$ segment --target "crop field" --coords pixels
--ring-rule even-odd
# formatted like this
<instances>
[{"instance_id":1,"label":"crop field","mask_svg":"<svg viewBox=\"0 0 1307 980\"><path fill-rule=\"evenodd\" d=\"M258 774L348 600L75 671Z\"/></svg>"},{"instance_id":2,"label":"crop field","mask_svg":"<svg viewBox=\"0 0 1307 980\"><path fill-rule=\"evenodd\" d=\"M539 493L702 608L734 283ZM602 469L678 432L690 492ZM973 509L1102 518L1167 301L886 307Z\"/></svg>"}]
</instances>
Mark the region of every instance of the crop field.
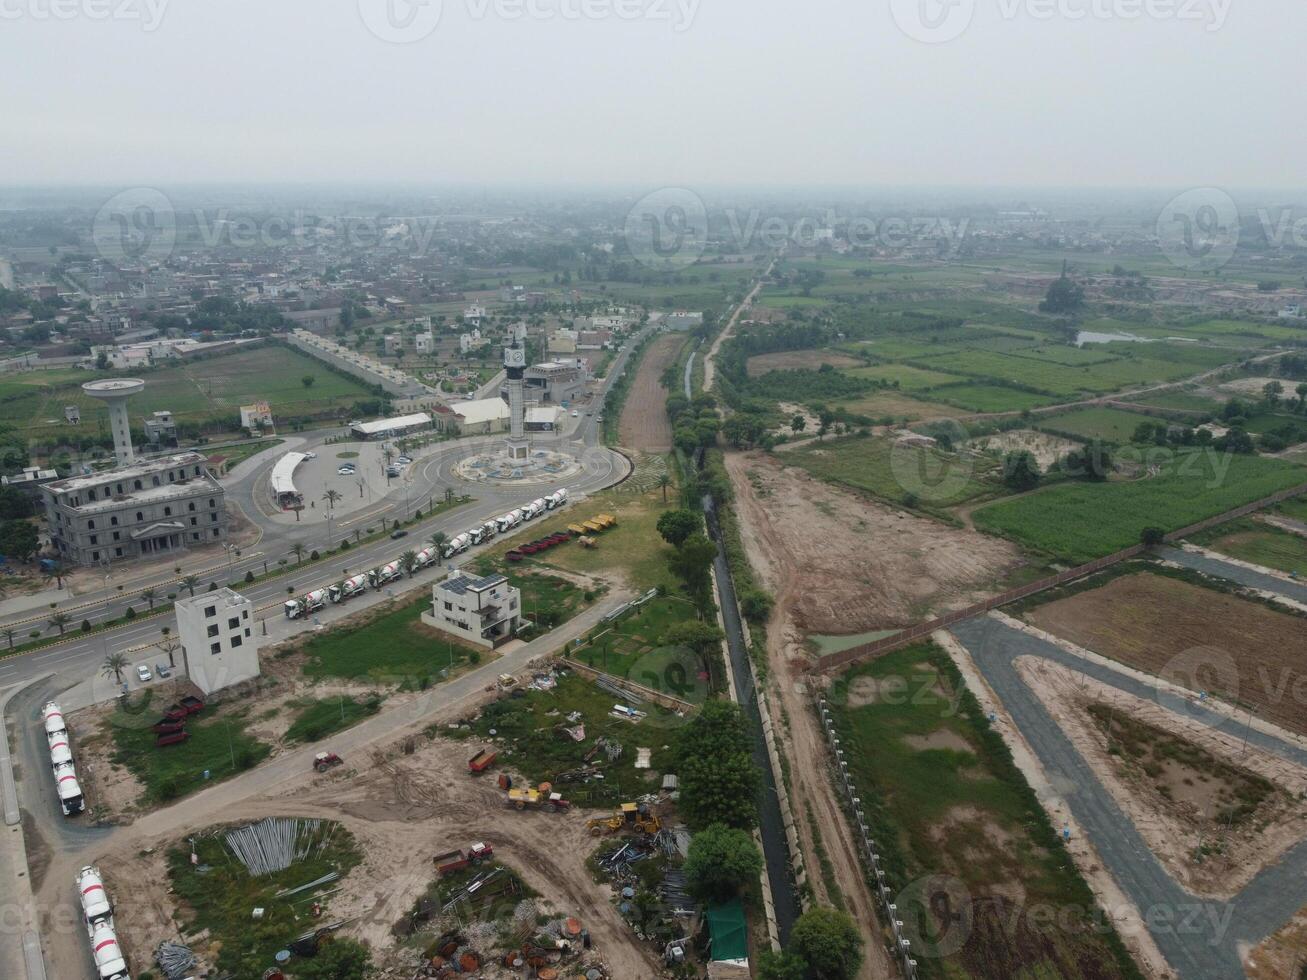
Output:
<instances>
[{"instance_id":1,"label":"crop field","mask_svg":"<svg viewBox=\"0 0 1307 980\"><path fill-rule=\"evenodd\" d=\"M910 647L851 670L832 690L832 703L842 742L887 879L912 942L920 976L927 978L1080 977L1102 980L1139 976L1117 936L1096 923L1094 897L1066 854L1044 811L948 658L929 644ZM1022 909L1059 909L1058 916L1028 916Z\"/></svg>"},{"instance_id":2,"label":"crop field","mask_svg":"<svg viewBox=\"0 0 1307 980\"><path fill-rule=\"evenodd\" d=\"M232 430L239 426L239 405L266 399L275 415L329 415L347 411L354 402L374 396L362 385L328 370L326 366L296 351L278 346L266 346L208 358L129 373L146 381L146 389L130 403L134 419L158 410L171 410L179 420L194 421L217 418L230 421ZM73 430L63 422L64 405L79 405L84 426L107 431L107 415L101 403L80 391L81 383L103 377L123 376L105 372L54 372L36 371L8 377L0 386L0 423L17 427L40 439ZM311 374L315 382L307 389L300 379Z\"/></svg>"},{"instance_id":3,"label":"crop field","mask_svg":"<svg viewBox=\"0 0 1307 980\"><path fill-rule=\"evenodd\" d=\"M1189 539L1194 543L1244 561L1300 575L1307 575L1307 538L1253 519L1246 519L1199 533Z\"/></svg>"},{"instance_id":4,"label":"crop field","mask_svg":"<svg viewBox=\"0 0 1307 980\"><path fill-rule=\"evenodd\" d=\"M1127 665L1240 705L1251 706L1256 716L1299 733L1307 733L1307 720L1297 699L1284 694L1299 689L1307 672L1307 619L1255 602L1175 578L1145 572L1113 578L1100 587L1061 598L1029 610L1024 618L1043 629Z\"/></svg>"},{"instance_id":5,"label":"crop field","mask_svg":"<svg viewBox=\"0 0 1307 980\"><path fill-rule=\"evenodd\" d=\"M902 390L917 391L955 383L961 383L964 379L957 375L925 370L904 364L882 364L877 366L846 369L844 373L856 377L870 380L897 383Z\"/></svg>"},{"instance_id":6,"label":"crop field","mask_svg":"<svg viewBox=\"0 0 1307 980\"><path fill-rule=\"evenodd\" d=\"M1228 399L1216 395L1209 389L1178 389L1148 394L1132 400L1140 404L1155 406L1159 408L1212 413L1216 413Z\"/></svg>"},{"instance_id":7,"label":"crop field","mask_svg":"<svg viewBox=\"0 0 1307 980\"><path fill-rule=\"evenodd\" d=\"M747 366L748 377L755 378L764 375L771 371L807 369L816 370L827 364L837 368L852 368L859 367L863 364L861 360L839 352L830 350L802 350L771 353L750 357Z\"/></svg>"},{"instance_id":8,"label":"crop field","mask_svg":"<svg viewBox=\"0 0 1307 980\"><path fill-rule=\"evenodd\" d=\"M1208 448L1177 451L1155 476L1129 481L1061 483L1031 494L981 507L972 515L978 528L1014 539L1024 545L1063 560L1082 563L1136 544L1144 528L1155 527L1172 531L1307 481L1307 470L1286 462L1253 456L1227 455Z\"/></svg>"},{"instance_id":9,"label":"crop field","mask_svg":"<svg viewBox=\"0 0 1307 980\"><path fill-rule=\"evenodd\" d=\"M1046 416L1037 423L1039 428L1082 437L1086 439L1100 439L1120 445L1131 443L1136 428L1142 423L1154 424L1158 423L1165 424L1167 420L1112 408L1093 407L1062 415Z\"/></svg>"},{"instance_id":10,"label":"crop field","mask_svg":"<svg viewBox=\"0 0 1307 980\"><path fill-rule=\"evenodd\" d=\"M870 437L849 437L811 443L785 455L786 462L804 468L816 477L862 491L894 504L900 504L909 496L915 497L921 506L939 508L951 506L1001 491L998 473L1000 466L995 460L980 456L961 456L929 447L897 446L889 439Z\"/></svg>"},{"instance_id":11,"label":"crop field","mask_svg":"<svg viewBox=\"0 0 1307 980\"><path fill-rule=\"evenodd\" d=\"M1018 412L1055 404L1060 400L1052 395L1038 394L998 385L980 384L961 384L933 390L930 394L934 398L973 412L984 413Z\"/></svg>"},{"instance_id":12,"label":"crop field","mask_svg":"<svg viewBox=\"0 0 1307 980\"><path fill-rule=\"evenodd\" d=\"M886 419L912 421L946 418L958 414L952 406L917 399L908 394L891 391L877 391L865 395L839 401L836 406L851 413L866 416L875 420Z\"/></svg>"}]
</instances>

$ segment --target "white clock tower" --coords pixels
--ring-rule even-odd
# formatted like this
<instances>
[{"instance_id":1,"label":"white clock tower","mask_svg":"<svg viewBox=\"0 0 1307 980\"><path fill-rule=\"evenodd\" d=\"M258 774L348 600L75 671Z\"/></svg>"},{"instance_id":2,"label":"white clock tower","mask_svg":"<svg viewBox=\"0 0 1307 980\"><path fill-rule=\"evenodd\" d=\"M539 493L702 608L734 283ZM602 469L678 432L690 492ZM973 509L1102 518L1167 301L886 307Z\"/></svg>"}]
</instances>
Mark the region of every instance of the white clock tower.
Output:
<instances>
[{"instance_id":1,"label":"white clock tower","mask_svg":"<svg viewBox=\"0 0 1307 980\"><path fill-rule=\"evenodd\" d=\"M523 379L526 365L526 353L515 341L511 346L504 349L504 366L506 371L510 413L510 429L506 443L509 459L515 462L526 462L529 456L529 443L525 436Z\"/></svg>"}]
</instances>

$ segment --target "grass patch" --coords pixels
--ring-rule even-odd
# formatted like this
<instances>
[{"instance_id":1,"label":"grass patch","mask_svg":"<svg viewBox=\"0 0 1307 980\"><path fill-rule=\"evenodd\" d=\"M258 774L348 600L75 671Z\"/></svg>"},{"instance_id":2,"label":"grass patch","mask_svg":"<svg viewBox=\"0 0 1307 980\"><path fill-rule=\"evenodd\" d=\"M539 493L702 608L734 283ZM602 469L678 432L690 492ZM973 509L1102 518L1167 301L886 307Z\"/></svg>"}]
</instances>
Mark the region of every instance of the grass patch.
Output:
<instances>
[{"instance_id":1,"label":"grass patch","mask_svg":"<svg viewBox=\"0 0 1307 980\"><path fill-rule=\"evenodd\" d=\"M1192 542L1241 560L1291 573L1307 574L1307 538L1252 519L1244 519L1239 521L1206 530L1189 538Z\"/></svg>"},{"instance_id":2,"label":"grass patch","mask_svg":"<svg viewBox=\"0 0 1307 980\"><path fill-rule=\"evenodd\" d=\"M1062 415L1046 416L1037 423L1036 427L1042 430L1083 439L1100 439L1119 445L1132 443L1135 429L1142 423L1166 425L1168 420L1112 408L1092 407Z\"/></svg>"},{"instance_id":3,"label":"grass patch","mask_svg":"<svg viewBox=\"0 0 1307 980\"><path fill-rule=\"evenodd\" d=\"M312 847L306 857L283 870L255 878L232 856L218 830L193 837L197 864L192 866L190 843L172 848L167 853L169 876L180 905L187 934L207 930L211 941L220 948L216 964L219 971L242 977L259 977L274 960L275 952L286 948L292 939L331 919L325 916L315 920L311 910L315 900L327 905L330 901L322 894L337 886L330 884L278 899L277 892L302 885L335 870L344 875L361 862L361 854L348 830L328 821L317 831L323 847ZM252 919L251 910L256 907L265 909L262 919Z\"/></svg>"},{"instance_id":4,"label":"grass patch","mask_svg":"<svg viewBox=\"0 0 1307 980\"><path fill-rule=\"evenodd\" d=\"M1019 412L1054 404L1059 400L1055 397L991 384L962 384L934 390L931 394L935 398L961 408L984 413Z\"/></svg>"},{"instance_id":5,"label":"grass patch","mask_svg":"<svg viewBox=\"0 0 1307 980\"><path fill-rule=\"evenodd\" d=\"M147 804L167 803L252 768L269 755L270 746L245 733L250 721L246 708L226 713L215 713L210 709L189 719L186 728L191 737L183 743L161 747L155 745L156 735L151 726L160 717L147 698L135 711L116 710L100 729L112 738L116 750L110 761L128 769L144 786L143 802Z\"/></svg>"},{"instance_id":6,"label":"grass patch","mask_svg":"<svg viewBox=\"0 0 1307 980\"><path fill-rule=\"evenodd\" d=\"M708 680L701 668L697 656L686 647L670 645L665 638L667 631L678 623L695 618L696 612L693 602L674 596L662 596L654 599L636 608L615 622L603 625L592 630L586 644L572 654L573 658L594 668L635 682L695 704L702 703L708 692Z\"/></svg>"},{"instance_id":7,"label":"grass patch","mask_svg":"<svg viewBox=\"0 0 1307 980\"><path fill-rule=\"evenodd\" d=\"M1214 451L1193 449L1175 452L1155 476L1130 481L1067 482L1027 495L987 505L972 514L977 527L1013 539L1026 546L1073 563L1082 563L1136 544L1147 526L1173 531L1303 482L1304 470L1289 463L1255 456L1225 456Z\"/></svg>"},{"instance_id":8,"label":"grass patch","mask_svg":"<svg viewBox=\"0 0 1307 980\"><path fill-rule=\"evenodd\" d=\"M295 717L286 734L287 741L304 742L314 742L352 726L358 722L377 713L380 709L383 699L380 695L373 695L363 700L342 696L322 699L308 698L299 699L288 703L287 707L295 710Z\"/></svg>"},{"instance_id":9,"label":"grass patch","mask_svg":"<svg viewBox=\"0 0 1307 980\"><path fill-rule=\"evenodd\" d=\"M852 669L832 691L833 714L892 893L927 875L959 878L969 891L972 926L958 951L940 957L937 943L955 939L953 916L962 912L937 895L922 893L899 904L923 977L1066 977L1083 975L1081 964L1094 961L1096 978L1140 977L1118 937L1094 920L1096 901L1072 863L1035 796L949 659L932 644L919 644ZM1021 909L1058 907L1057 919L1029 917ZM1007 897L1014 892L1022 896L1018 903Z\"/></svg>"}]
</instances>

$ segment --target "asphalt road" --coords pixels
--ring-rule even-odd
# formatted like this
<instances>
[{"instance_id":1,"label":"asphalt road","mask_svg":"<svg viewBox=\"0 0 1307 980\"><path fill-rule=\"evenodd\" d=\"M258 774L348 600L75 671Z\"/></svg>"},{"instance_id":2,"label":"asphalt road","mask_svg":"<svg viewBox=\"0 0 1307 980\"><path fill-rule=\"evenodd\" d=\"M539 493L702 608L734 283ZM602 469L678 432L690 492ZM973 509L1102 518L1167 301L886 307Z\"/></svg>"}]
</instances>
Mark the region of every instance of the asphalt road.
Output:
<instances>
[{"instance_id":1,"label":"asphalt road","mask_svg":"<svg viewBox=\"0 0 1307 980\"><path fill-rule=\"evenodd\" d=\"M1202 554L1171 547L1158 548L1159 557L1199 572L1227 580L1246 587L1278 594L1307 605L1307 584L1290 581L1284 578L1263 573Z\"/></svg>"},{"instance_id":2,"label":"asphalt road","mask_svg":"<svg viewBox=\"0 0 1307 980\"><path fill-rule=\"evenodd\" d=\"M1106 666L1081 659L1052 644L986 616L959 624L950 631L971 653L980 672L995 691L1084 831L1088 834L1113 877L1142 914L1158 947L1182 980L1226 980L1244 975L1238 953L1240 944L1254 945L1289 921L1307 902L1307 841L1296 845L1273 866L1261 872L1229 902L1198 898L1184 889L1167 873L1130 820L1118 806L1081 755L1020 676L1012 662L1023 654L1048 659L1141 698L1162 699L1155 688ZM1252 730L1249 741L1300 764L1307 763L1307 754L1292 744ZM1230 725L1230 719L1193 705L1186 716L1217 727Z\"/></svg>"}]
</instances>

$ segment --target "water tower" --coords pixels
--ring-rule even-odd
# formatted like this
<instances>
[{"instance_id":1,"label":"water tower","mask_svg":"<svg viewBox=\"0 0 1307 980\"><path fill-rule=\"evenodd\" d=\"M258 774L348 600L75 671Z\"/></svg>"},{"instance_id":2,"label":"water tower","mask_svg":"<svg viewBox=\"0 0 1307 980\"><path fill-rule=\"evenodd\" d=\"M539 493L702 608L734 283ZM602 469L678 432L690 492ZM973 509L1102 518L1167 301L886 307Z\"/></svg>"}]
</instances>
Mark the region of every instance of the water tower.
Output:
<instances>
[{"instance_id":1,"label":"water tower","mask_svg":"<svg viewBox=\"0 0 1307 980\"><path fill-rule=\"evenodd\" d=\"M108 408L116 458L118 466L125 466L134 462L135 458L130 435L130 425L127 404L129 398L143 390L145 382L139 379L125 378L115 378L87 382L82 385L82 390L88 395L104 402Z\"/></svg>"}]
</instances>

